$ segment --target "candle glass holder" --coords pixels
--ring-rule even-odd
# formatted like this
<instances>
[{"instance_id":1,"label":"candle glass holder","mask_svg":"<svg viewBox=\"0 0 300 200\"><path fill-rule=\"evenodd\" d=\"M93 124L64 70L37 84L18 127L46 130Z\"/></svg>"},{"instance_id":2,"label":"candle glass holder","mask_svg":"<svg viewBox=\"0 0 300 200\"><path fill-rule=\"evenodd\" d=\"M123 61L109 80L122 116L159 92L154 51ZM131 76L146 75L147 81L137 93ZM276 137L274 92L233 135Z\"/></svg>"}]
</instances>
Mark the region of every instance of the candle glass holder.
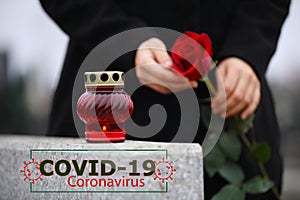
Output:
<instances>
[{"instance_id":1,"label":"candle glass holder","mask_svg":"<svg viewBox=\"0 0 300 200\"><path fill-rule=\"evenodd\" d=\"M77 113L79 117L85 124L85 137L87 142L124 142L126 135L125 124L126 120L130 117L133 111L133 103L129 95L124 90L124 81L123 72L115 71L104 71L102 72L86 72L84 75L86 92L82 94L77 103Z\"/></svg>"}]
</instances>

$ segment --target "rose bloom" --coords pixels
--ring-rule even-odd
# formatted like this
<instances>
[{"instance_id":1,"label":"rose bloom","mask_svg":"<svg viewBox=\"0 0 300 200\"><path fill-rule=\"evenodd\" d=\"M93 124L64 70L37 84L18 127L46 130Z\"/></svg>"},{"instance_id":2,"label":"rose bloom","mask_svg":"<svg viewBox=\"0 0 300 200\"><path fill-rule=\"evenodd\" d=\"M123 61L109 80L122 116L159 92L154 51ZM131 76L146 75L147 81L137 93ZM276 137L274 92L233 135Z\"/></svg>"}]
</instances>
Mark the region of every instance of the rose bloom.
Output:
<instances>
[{"instance_id":1,"label":"rose bloom","mask_svg":"<svg viewBox=\"0 0 300 200\"><path fill-rule=\"evenodd\" d=\"M208 35L204 33L200 34L188 31L186 31L183 35L178 38L175 43L171 49L171 56L174 63L173 70L181 75L186 77L192 80L199 80L210 70L212 63L211 57L213 54L211 41ZM191 42L191 39L196 40Z\"/></svg>"}]
</instances>

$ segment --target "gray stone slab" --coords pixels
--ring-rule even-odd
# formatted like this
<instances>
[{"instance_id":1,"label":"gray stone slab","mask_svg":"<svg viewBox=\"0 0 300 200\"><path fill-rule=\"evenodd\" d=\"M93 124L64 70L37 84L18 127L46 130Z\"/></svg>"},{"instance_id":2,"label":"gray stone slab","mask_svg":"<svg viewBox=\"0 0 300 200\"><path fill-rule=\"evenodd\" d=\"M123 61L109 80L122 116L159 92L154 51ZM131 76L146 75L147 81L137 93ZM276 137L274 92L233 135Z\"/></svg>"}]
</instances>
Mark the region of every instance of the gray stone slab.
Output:
<instances>
[{"instance_id":1,"label":"gray stone slab","mask_svg":"<svg viewBox=\"0 0 300 200\"><path fill-rule=\"evenodd\" d=\"M83 139L45 137L35 136L1 135L0 140L0 199L6 200L21 199L106 199L122 200L124 199L149 200L168 199L173 200L177 199L196 200L204 199L203 194L203 176L202 153L200 145L196 144L163 143L153 142L125 141L125 143L109 144L87 144ZM95 186L102 176L89 176L90 166L88 162L87 167L82 176L77 176L71 160L77 160L80 165L83 160L102 160L112 160L117 166L121 166L126 168L115 173L111 178L121 181L128 178L141 180L143 178L144 186L141 183L138 188L126 184L122 186L109 188L100 187L99 185ZM63 159L70 161L72 170L71 173L63 177L55 174L55 167L49 164L45 165L46 172L54 171L54 175L48 177L42 176L43 180L38 180L33 184L28 180L24 180L24 173L19 172L25 167L24 162L32 161L31 158L38 162L47 159L52 159L54 164ZM158 175L157 166L167 166L166 161L174 163L169 164L177 171L172 174L173 181L169 179L164 181L158 179L154 179L155 173L157 177L169 177ZM150 176L144 176L142 172L146 172L142 165L148 159L156 161L156 169L154 174ZM137 160L137 171L142 173L140 176L128 176L128 173L132 171L132 166L128 163L133 160ZM80 187L75 182L82 178L88 186ZM93 182L95 187L91 187L89 182L92 178L97 179ZM63 172L67 169L63 163L59 169ZM157 163L165 158L164 164L158 165ZM71 188L68 182L69 178L71 185L77 185ZM100 174L100 164L96 166ZM149 162L147 166L152 165ZM72 179L69 177L74 175Z\"/></svg>"}]
</instances>

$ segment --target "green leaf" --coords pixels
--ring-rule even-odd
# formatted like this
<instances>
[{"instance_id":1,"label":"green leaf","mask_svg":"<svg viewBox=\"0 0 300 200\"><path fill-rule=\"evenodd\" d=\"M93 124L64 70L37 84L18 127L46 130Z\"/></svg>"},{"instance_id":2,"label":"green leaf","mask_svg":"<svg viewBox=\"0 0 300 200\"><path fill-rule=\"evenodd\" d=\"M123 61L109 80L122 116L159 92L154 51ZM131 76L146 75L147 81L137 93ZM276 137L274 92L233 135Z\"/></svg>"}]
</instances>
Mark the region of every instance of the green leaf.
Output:
<instances>
[{"instance_id":1,"label":"green leaf","mask_svg":"<svg viewBox=\"0 0 300 200\"><path fill-rule=\"evenodd\" d=\"M245 200L245 192L241 190L238 186L232 185L226 185L217 193L212 197L212 200Z\"/></svg>"},{"instance_id":2,"label":"green leaf","mask_svg":"<svg viewBox=\"0 0 300 200\"><path fill-rule=\"evenodd\" d=\"M242 147L241 142L239 138L236 134L224 132L221 136L218 144L219 144L221 149L224 153L226 156L235 161L236 161L239 159L241 152Z\"/></svg>"},{"instance_id":3,"label":"green leaf","mask_svg":"<svg viewBox=\"0 0 300 200\"><path fill-rule=\"evenodd\" d=\"M244 120L243 120L239 117L238 125L240 129L238 130L242 130L243 133L245 133L253 126L254 114L253 114L249 116Z\"/></svg>"},{"instance_id":4,"label":"green leaf","mask_svg":"<svg viewBox=\"0 0 300 200\"><path fill-rule=\"evenodd\" d=\"M244 173L240 166L235 163L231 162L232 161L228 161L220 168L219 173L223 178L229 182L229 183L238 185L242 183L244 179L245 178Z\"/></svg>"},{"instance_id":5,"label":"green leaf","mask_svg":"<svg viewBox=\"0 0 300 200\"><path fill-rule=\"evenodd\" d=\"M212 150L204 159L204 166L205 170L208 174L211 177L215 176L214 175L221 167L225 162L225 156L217 145L215 145L215 146Z\"/></svg>"},{"instance_id":6,"label":"green leaf","mask_svg":"<svg viewBox=\"0 0 300 200\"><path fill-rule=\"evenodd\" d=\"M249 129L253 127L254 114L253 114L249 116L244 120L241 119L239 115L238 117L237 115L233 117L228 119L227 121L229 128L229 129L233 129L238 131L239 132L246 133Z\"/></svg>"},{"instance_id":7,"label":"green leaf","mask_svg":"<svg viewBox=\"0 0 300 200\"><path fill-rule=\"evenodd\" d=\"M261 177L255 177L245 183L242 189L247 193L252 194L260 194L268 191L274 184L272 181L264 179Z\"/></svg>"},{"instance_id":8,"label":"green leaf","mask_svg":"<svg viewBox=\"0 0 300 200\"><path fill-rule=\"evenodd\" d=\"M261 162L265 163L266 162L270 159L271 155L271 149L269 145L270 144L264 143L258 143L253 146L248 155L249 156L247 157L256 162Z\"/></svg>"}]
</instances>

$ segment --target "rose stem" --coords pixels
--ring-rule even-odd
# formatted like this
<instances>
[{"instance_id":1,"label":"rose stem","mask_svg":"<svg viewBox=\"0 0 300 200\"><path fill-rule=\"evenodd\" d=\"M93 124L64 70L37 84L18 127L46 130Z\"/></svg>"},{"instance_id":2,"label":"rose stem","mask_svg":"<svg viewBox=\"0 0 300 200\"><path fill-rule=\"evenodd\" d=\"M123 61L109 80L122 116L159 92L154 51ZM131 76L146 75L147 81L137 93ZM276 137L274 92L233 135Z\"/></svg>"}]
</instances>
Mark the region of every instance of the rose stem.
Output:
<instances>
[{"instance_id":1,"label":"rose stem","mask_svg":"<svg viewBox=\"0 0 300 200\"><path fill-rule=\"evenodd\" d=\"M237 117L239 116L235 116L235 125L241 139L248 149L250 151L253 145L251 144L249 140L245 135L245 134L241 132L237 125ZM265 168L265 167L261 161L260 160L257 164L260 171L262 175L265 180L270 180L269 176ZM272 186L271 189L272 192L278 200L281 200L281 198L278 192L276 187L274 186ZM255 131L253 127L253 125L251 129L251 130L253 138L253 143L256 144Z\"/></svg>"},{"instance_id":2,"label":"rose stem","mask_svg":"<svg viewBox=\"0 0 300 200\"><path fill-rule=\"evenodd\" d=\"M212 94L214 96L216 94L216 90L212 84L209 78L206 76L204 79L205 82L209 90Z\"/></svg>"}]
</instances>

